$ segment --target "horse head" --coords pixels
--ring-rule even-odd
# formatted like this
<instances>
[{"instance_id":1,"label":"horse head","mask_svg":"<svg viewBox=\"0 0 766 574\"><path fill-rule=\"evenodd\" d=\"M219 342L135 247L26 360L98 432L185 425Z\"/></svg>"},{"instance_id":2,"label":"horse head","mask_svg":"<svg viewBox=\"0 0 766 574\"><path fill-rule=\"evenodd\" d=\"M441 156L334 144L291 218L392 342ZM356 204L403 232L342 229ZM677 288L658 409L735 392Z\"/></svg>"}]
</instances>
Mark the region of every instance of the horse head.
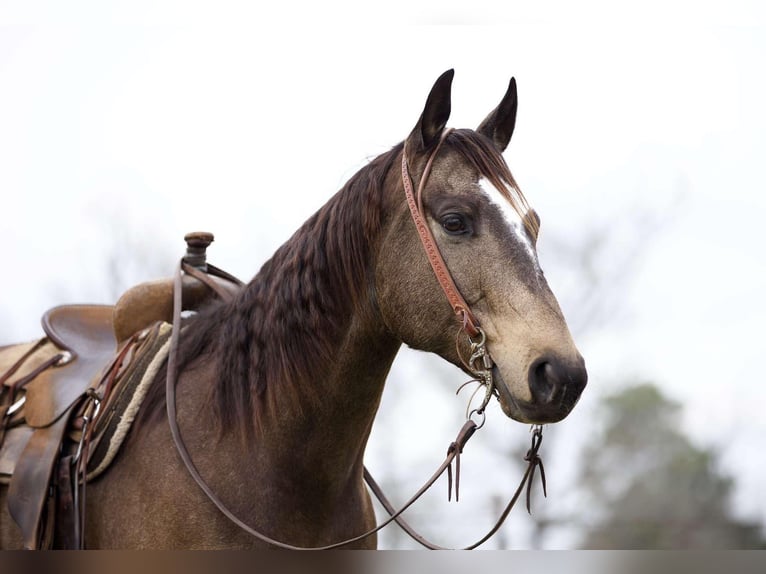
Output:
<instances>
[{"instance_id":1,"label":"horse head","mask_svg":"<svg viewBox=\"0 0 766 574\"><path fill-rule=\"evenodd\" d=\"M541 219L528 205L502 157L514 131L517 107L516 83L513 78L502 101L475 130L445 130L451 107L451 86L453 75L451 70L442 75L433 86L419 120L405 142L403 155L415 182L426 178L419 194L419 208L456 287L480 328L493 362L491 369L500 406L507 416L524 423L551 423L565 418L577 402L588 380L584 361L574 343L562 312L542 272L536 246ZM377 266L375 287L380 313L389 331L413 348L434 352L465 370L467 337L455 339L462 330L432 269L404 199L402 176L390 201L387 227Z\"/></svg>"}]
</instances>

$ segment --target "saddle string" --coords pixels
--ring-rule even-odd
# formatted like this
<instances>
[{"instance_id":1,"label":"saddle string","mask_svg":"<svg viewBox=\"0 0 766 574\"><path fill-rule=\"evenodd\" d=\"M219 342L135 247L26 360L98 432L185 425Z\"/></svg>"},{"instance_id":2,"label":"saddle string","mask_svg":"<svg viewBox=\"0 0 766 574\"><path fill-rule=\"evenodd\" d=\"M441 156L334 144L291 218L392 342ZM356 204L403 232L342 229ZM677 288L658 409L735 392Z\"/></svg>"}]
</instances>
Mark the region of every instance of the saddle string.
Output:
<instances>
[{"instance_id":1,"label":"saddle string","mask_svg":"<svg viewBox=\"0 0 766 574\"><path fill-rule=\"evenodd\" d=\"M130 357L135 350L136 345L142 341L147 331L142 331L133 335L113 359L97 384L87 389L84 395L84 403L76 420L81 421L80 439L75 454L70 458L73 474L71 478L73 502L72 506L74 531L73 544L76 548L83 549L86 517L86 492L88 464L92 439L99 420L99 416L106 410L101 408L110 398L116 380L122 372L123 365L130 361ZM97 390L103 388L101 392Z\"/></svg>"},{"instance_id":2,"label":"saddle string","mask_svg":"<svg viewBox=\"0 0 766 574\"><path fill-rule=\"evenodd\" d=\"M40 339L0 376L0 444L2 444L2 439L6 425L10 424L10 420L4 420L15 413L25 402L24 395L16 401L16 394L41 373L51 367L59 365L66 361L68 356L68 351L59 352L42 363L25 375L12 383L6 383L24 364L32 356L48 342L47 336Z\"/></svg>"}]
</instances>

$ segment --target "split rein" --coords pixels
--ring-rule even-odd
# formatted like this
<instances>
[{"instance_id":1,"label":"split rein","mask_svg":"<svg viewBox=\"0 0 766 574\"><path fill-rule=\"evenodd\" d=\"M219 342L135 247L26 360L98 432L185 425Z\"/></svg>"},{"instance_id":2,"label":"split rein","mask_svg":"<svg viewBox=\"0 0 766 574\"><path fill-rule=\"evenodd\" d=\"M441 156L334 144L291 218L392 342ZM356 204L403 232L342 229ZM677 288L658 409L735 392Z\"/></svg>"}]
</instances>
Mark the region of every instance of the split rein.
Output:
<instances>
[{"instance_id":1,"label":"split rein","mask_svg":"<svg viewBox=\"0 0 766 574\"><path fill-rule=\"evenodd\" d=\"M493 363L486 345L486 338L477 321L455 284L424 218L422 207L422 193L434 159L450 130L446 130L428 159L415 196L407 164L406 149L402 158L402 177L408 205L420 238L433 270L450 304L463 325L458 335L466 333L471 353L465 365L479 384L485 388L485 394L479 407L469 412L466 421L449 447L445 459L423 486L397 511L365 466L364 479L390 517L374 528L357 536L329 545L317 547L300 547L276 540L251 527L234 514L213 491L198 471L184 442L178 425L176 407L177 359L181 330L182 294L183 274L188 274L203 282L226 300L232 295L210 276L216 276L241 287L241 282L224 271L204 262L204 244L195 246L186 236L190 247L178 267L174 278L173 323L168 360L166 383L168 421L175 446L189 473L206 496L227 518L241 529L261 541L283 549L294 550L332 550L360 541L374 534L395 521L410 537L428 549L443 550L448 548L432 543L414 530L401 515L421 497L446 471L448 475L448 500L453 490L453 461L455 465L454 480L455 500L459 499L460 455L473 434L484 425L486 408L496 391L492 374ZM473 550L491 538L503 524L526 487L526 508L531 513L531 489L535 471L539 466L543 492L547 496L544 466L538 454L542 441L542 427L538 424L532 428L531 445L524 458L528 465L519 485L494 526L478 541L461 549ZM481 417L478 425L473 417Z\"/></svg>"}]
</instances>

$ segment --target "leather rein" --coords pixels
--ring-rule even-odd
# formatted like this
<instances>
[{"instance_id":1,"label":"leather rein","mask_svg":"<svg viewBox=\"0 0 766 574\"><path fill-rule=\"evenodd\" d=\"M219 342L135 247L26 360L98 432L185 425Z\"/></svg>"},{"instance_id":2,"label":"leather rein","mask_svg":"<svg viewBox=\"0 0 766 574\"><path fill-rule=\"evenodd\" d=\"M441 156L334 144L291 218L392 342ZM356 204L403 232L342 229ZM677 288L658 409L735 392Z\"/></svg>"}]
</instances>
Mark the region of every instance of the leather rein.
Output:
<instances>
[{"instance_id":1,"label":"leather rein","mask_svg":"<svg viewBox=\"0 0 766 574\"><path fill-rule=\"evenodd\" d=\"M221 298L228 299L233 295L209 276L216 276L241 286L240 281L210 264L201 263L198 249L191 256L192 250L181 260L174 278L173 323L167 367L166 386L167 415L173 440L180 456L189 473L206 496L231 522L260 541L283 549L294 550L327 550L339 548L364 539L395 521L406 533L423 546L430 549L448 549L429 541L415 531L401 515L425 493L446 471L448 475L448 495L450 499L453 486L452 466L455 462L455 494L458 501L459 492L460 455L469 439L484 423L486 407L495 392L491 371L493 363L485 344L486 338L477 321L455 284L424 217L422 206L422 194L434 160L442 144L451 130L444 130L440 140L428 158L415 195L408 169L406 148L403 153L401 166L404 189L408 206L430 264L452 308L462 325L459 333L466 333L471 350L471 356L464 364L486 390L481 406L471 411L456 438L448 447L446 458L419 490L398 511L389 501L365 466L364 479L390 517L370 530L351 538L328 545L316 547L300 547L274 539L248 525L233 513L215 493L199 473L185 444L177 421L176 400L176 387L178 375L177 360L181 332L182 292L182 280L185 273L195 277L213 289ZM526 486L526 507L530 512L532 477L539 466L544 494L546 490L544 467L538 453L542 440L542 426L533 426L531 445L524 458L528 465L519 485L494 526L478 541L461 549L468 550L476 548L493 536L504 522ZM474 414L481 417L480 424L473 420Z\"/></svg>"}]
</instances>

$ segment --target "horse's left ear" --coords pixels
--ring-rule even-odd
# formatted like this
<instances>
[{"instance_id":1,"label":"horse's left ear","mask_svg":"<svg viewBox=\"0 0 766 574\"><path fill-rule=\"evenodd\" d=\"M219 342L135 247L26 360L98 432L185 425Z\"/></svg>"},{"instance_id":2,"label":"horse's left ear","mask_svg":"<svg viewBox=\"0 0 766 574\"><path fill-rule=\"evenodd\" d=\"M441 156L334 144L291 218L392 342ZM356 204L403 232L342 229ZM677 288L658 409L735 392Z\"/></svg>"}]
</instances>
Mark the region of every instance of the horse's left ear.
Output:
<instances>
[{"instance_id":1,"label":"horse's left ear","mask_svg":"<svg viewBox=\"0 0 766 574\"><path fill-rule=\"evenodd\" d=\"M408 137L406 144L407 149L416 152L427 150L438 142L451 113L451 86L455 71L451 69L442 74L435 82L429 94L422 114L415 127Z\"/></svg>"},{"instance_id":2,"label":"horse's left ear","mask_svg":"<svg viewBox=\"0 0 766 574\"><path fill-rule=\"evenodd\" d=\"M501 152L505 150L510 140L514 130L518 103L516 84L515 78L511 78L509 86L505 95L500 103L485 119L479 126L476 131L490 138Z\"/></svg>"}]
</instances>

